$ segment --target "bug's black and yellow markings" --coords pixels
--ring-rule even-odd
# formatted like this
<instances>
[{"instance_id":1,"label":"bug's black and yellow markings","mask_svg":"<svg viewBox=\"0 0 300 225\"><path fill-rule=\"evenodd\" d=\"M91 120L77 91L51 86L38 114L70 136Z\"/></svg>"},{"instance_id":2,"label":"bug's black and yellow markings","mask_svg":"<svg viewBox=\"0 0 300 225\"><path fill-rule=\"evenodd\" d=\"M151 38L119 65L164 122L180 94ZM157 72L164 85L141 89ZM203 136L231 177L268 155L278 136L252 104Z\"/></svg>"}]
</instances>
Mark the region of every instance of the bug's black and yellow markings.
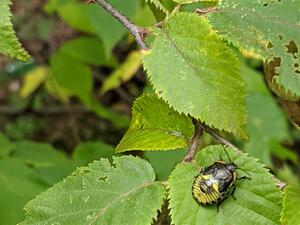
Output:
<instances>
[{"instance_id":1,"label":"bug's black and yellow markings","mask_svg":"<svg viewBox=\"0 0 300 225\"><path fill-rule=\"evenodd\" d=\"M235 189L236 173L237 166L233 163L227 163L223 161L218 161L213 164L201 170L199 174L195 178L194 183L192 189L193 196L197 202L205 205L208 204L219 204L229 196L229 194L233 194Z\"/></svg>"}]
</instances>

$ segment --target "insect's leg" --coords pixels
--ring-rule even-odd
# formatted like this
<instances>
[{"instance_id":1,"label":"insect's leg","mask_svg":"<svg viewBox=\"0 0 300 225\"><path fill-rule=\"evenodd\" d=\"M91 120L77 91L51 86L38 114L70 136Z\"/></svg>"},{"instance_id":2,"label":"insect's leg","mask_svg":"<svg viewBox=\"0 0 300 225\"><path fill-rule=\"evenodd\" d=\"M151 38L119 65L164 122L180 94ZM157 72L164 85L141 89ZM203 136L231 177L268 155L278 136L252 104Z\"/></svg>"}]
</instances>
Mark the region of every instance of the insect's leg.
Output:
<instances>
[{"instance_id":1,"label":"insect's leg","mask_svg":"<svg viewBox=\"0 0 300 225\"><path fill-rule=\"evenodd\" d=\"M243 176L236 179L238 180L242 180L246 179L251 180L252 178L248 176Z\"/></svg>"},{"instance_id":2,"label":"insect's leg","mask_svg":"<svg viewBox=\"0 0 300 225\"><path fill-rule=\"evenodd\" d=\"M236 197L234 195L235 189L236 191L236 186L234 186L232 192L231 191L231 196L232 196L235 201L236 199Z\"/></svg>"}]
</instances>

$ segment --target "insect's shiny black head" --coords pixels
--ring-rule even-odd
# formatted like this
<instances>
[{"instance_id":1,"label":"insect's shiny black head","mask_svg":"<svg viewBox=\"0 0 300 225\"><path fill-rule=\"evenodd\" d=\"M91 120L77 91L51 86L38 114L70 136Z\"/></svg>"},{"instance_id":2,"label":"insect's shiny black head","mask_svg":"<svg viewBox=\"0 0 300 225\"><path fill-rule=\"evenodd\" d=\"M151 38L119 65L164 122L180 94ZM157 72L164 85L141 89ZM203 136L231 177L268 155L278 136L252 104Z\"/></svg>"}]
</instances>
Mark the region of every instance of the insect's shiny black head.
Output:
<instances>
[{"instance_id":1,"label":"insect's shiny black head","mask_svg":"<svg viewBox=\"0 0 300 225\"><path fill-rule=\"evenodd\" d=\"M226 166L227 170L233 173L237 168L237 165L236 164L231 162L231 163L226 164Z\"/></svg>"}]
</instances>

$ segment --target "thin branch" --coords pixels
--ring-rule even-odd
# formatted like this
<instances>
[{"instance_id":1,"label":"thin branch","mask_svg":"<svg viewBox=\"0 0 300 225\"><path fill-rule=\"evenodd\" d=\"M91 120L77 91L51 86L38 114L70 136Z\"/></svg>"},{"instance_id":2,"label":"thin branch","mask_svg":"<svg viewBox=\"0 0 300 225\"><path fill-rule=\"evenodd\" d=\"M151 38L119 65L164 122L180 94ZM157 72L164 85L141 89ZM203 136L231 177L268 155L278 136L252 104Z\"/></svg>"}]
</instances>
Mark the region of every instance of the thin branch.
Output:
<instances>
[{"instance_id":1,"label":"thin branch","mask_svg":"<svg viewBox=\"0 0 300 225\"><path fill-rule=\"evenodd\" d=\"M186 155L184 159L185 162L191 162L194 158L197 150L198 144L199 146L200 139L203 133L203 130L200 124L200 122L196 122L195 127L195 133L191 141L189 150Z\"/></svg>"},{"instance_id":2,"label":"thin branch","mask_svg":"<svg viewBox=\"0 0 300 225\"><path fill-rule=\"evenodd\" d=\"M211 135L214 138L220 143L232 148L236 150L236 151L240 151L236 146L226 139L219 134L215 131L207 126L206 126L202 124L200 124L201 128Z\"/></svg>"},{"instance_id":3,"label":"thin branch","mask_svg":"<svg viewBox=\"0 0 300 225\"><path fill-rule=\"evenodd\" d=\"M207 8L203 8L199 9L201 8L196 9L196 13L200 15L205 15L209 13L217 11L217 7L209 7Z\"/></svg>"},{"instance_id":4,"label":"thin branch","mask_svg":"<svg viewBox=\"0 0 300 225\"><path fill-rule=\"evenodd\" d=\"M139 27L135 24L118 10L118 9L115 8L109 3L105 0L96 0L97 3L103 7L103 9L104 9L114 17L120 21L130 32L134 37L137 43L140 47L142 49L147 49L147 46L144 40L143 39L143 31L144 29Z\"/></svg>"}]
</instances>

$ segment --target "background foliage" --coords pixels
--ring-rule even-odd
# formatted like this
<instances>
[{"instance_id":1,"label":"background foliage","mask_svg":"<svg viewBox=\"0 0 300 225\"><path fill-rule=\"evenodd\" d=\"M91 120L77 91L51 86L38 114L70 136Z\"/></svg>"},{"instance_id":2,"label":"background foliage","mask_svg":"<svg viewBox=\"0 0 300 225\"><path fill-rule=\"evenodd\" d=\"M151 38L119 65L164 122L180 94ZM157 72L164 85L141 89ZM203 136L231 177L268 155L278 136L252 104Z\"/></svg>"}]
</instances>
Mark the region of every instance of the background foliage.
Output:
<instances>
[{"instance_id":1,"label":"background foliage","mask_svg":"<svg viewBox=\"0 0 300 225\"><path fill-rule=\"evenodd\" d=\"M208 224L299 224L300 216L296 207L299 200L300 106L299 53L300 27L299 0L276 1L212 0L207 1L193 0L108 0L117 8L139 26L147 28L147 50L139 51L134 39L124 27L97 4L88 4L78 0L18 1L0 0L0 73L0 225L27 224L156 224L195 225L204 221ZM190 163L182 162L195 134L194 120L198 119L235 144L243 153L237 153L233 148L227 148L231 159L241 168L249 173L252 179L237 182L236 201L230 197L221 206L218 214L215 206L203 207L192 200L191 185L200 168L221 159L228 161L223 148L207 133L202 134L196 159ZM272 175L289 184L282 192L278 187ZM246 172L237 170L238 177Z\"/></svg>"}]
</instances>

